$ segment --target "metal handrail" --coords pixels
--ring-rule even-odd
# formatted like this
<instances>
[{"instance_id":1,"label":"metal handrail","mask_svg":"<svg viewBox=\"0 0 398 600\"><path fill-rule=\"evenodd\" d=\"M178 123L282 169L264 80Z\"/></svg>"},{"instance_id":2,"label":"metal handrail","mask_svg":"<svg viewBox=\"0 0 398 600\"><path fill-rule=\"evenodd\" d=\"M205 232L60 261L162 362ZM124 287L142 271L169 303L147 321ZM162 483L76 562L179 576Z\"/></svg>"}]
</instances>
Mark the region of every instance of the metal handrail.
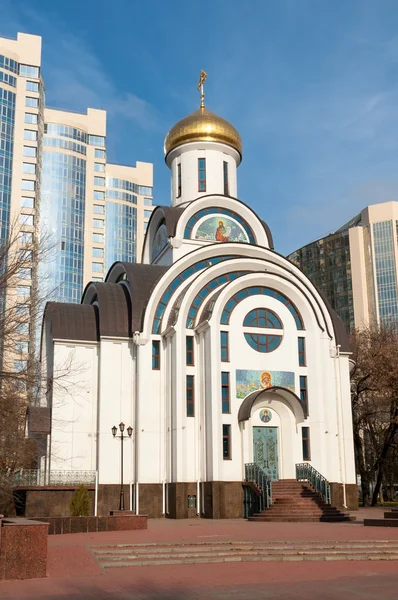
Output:
<instances>
[{"instance_id":1,"label":"metal handrail","mask_svg":"<svg viewBox=\"0 0 398 600\"><path fill-rule=\"evenodd\" d=\"M301 463L296 465L296 481L308 481L315 490L324 500L327 504L331 504L331 492L330 485L326 478L320 473L311 465L308 463Z\"/></svg>"},{"instance_id":2,"label":"metal handrail","mask_svg":"<svg viewBox=\"0 0 398 600\"><path fill-rule=\"evenodd\" d=\"M245 478L246 482L250 482L254 483L258 487L260 494L260 511L265 509L272 505L272 482L266 473L258 464L254 463L246 463L245 466Z\"/></svg>"},{"instance_id":3,"label":"metal handrail","mask_svg":"<svg viewBox=\"0 0 398 600\"><path fill-rule=\"evenodd\" d=\"M66 470L62 471L58 470L47 471L41 470L25 469L13 474L12 473L13 483L16 487L42 487L55 486L59 487L81 485L95 485L96 471L80 470Z\"/></svg>"}]
</instances>

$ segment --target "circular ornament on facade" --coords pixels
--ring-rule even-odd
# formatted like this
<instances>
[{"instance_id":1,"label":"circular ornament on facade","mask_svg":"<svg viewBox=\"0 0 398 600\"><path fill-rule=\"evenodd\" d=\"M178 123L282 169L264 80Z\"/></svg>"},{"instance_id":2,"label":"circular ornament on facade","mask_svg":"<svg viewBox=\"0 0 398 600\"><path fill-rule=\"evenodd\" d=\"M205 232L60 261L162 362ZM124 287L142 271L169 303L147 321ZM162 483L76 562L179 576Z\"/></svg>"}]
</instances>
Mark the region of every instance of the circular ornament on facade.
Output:
<instances>
[{"instance_id":1,"label":"circular ornament on facade","mask_svg":"<svg viewBox=\"0 0 398 600\"><path fill-rule=\"evenodd\" d=\"M272 418L272 414L270 410L268 409L262 409L260 412L260 419L261 421L266 423L270 422Z\"/></svg>"}]
</instances>

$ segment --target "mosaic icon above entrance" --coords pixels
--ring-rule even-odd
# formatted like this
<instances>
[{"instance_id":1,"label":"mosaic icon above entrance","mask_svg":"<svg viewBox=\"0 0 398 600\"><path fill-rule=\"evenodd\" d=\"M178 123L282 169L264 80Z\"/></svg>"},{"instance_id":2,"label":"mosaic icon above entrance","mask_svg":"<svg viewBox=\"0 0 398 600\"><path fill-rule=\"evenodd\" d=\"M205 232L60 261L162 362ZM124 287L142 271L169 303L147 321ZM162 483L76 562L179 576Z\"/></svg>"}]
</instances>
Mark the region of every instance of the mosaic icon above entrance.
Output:
<instances>
[{"instance_id":1,"label":"mosaic icon above entrance","mask_svg":"<svg viewBox=\"0 0 398 600\"><path fill-rule=\"evenodd\" d=\"M262 409L260 412L260 420L266 423L270 422L272 418L272 414L270 410L268 409Z\"/></svg>"}]
</instances>

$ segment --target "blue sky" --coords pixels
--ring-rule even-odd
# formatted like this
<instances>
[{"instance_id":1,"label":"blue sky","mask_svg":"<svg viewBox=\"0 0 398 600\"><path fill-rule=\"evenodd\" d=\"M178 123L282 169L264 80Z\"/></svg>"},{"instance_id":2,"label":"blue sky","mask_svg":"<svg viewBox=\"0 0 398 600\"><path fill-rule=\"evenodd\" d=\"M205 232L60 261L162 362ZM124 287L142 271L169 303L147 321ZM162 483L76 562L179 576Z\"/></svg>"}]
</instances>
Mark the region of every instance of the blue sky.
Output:
<instances>
[{"instance_id":1,"label":"blue sky","mask_svg":"<svg viewBox=\"0 0 398 600\"><path fill-rule=\"evenodd\" d=\"M155 163L155 199L158 204L169 204L169 173L163 158L163 139L171 125L199 106L196 85L200 68L208 72L206 91L207 107L231 121L242 135L244 146L243 162L239 169L239 197L254 208L272 229L276 249L285 254L337 228L368 204L398 199L398 2L391 0L233 0L78 0L0 0L0 35L15 37L18 30L43 36L43 72L48 106L84 111L89 106L108 110L108 160L129 164L139 160Z\"/></svg>"}]
</instances>

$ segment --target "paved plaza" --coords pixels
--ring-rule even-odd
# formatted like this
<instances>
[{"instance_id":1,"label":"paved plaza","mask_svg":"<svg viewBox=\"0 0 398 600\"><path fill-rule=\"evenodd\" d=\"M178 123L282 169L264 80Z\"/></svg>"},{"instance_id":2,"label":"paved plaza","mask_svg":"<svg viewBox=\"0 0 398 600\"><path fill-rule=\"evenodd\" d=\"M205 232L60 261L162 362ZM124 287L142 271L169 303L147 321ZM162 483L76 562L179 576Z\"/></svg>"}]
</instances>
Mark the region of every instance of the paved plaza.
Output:
<instances>
[{"instance_id":1,"label":"paved plaza","mask_svg":"<svg viewBox=\"0 0 398 600\"><path fill-rule=\"evenodd\" d=\"M63 535L49 537L48 560L48 577L44 579L0 583L0 598L19 599L86 600L148 600L152 599L183 600L205 599L214 600L267 599L300 600L309 597L330 600L361 599L396 600L398 584L398 561L371 560L336 560L289 562L238 562L167 565L102 569L92 553L92 546L107 546L158 543L193 544L254 541L261 542L298 542L309 541L362 542L372 547L372 541L398 543L398 529L363 527L361 520L365 517L381 517L384 509L368 509L357 512L357 523L249 523L243 520L214 521L208 520L150 520L147 531Z\"/></svg>"}]
</instances>

